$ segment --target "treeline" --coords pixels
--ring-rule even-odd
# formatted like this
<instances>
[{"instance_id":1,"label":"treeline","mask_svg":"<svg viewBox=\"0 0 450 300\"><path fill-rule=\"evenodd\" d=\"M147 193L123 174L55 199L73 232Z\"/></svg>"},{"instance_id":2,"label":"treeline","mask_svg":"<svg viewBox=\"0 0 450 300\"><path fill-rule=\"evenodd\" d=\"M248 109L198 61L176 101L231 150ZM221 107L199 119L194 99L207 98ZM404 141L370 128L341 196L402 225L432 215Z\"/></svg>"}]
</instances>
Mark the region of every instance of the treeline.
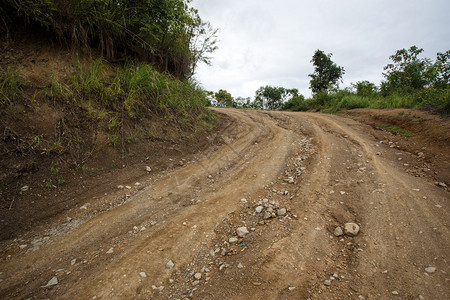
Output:
<instances>
[{"instance_id":1,"label":"treeline","mask_svg":"<svg viewBox=\"0 0 450 300\"><path fill-rule=\"evenodd\" d=\"M225 89L215 93L210 93L210 100L213 105L243 108L302 111L315 110L335 112L341 109L366 108L430 108L445 113L450 113L450 50L444 53L438 53L435 62L428 58L419 58L424 49L413 46L408 49L397 50L394 55L390 56L392 63L385 66L383 75L384 79L379 86L366 80L357 82L344 89L339 89L339 83L345 73L344 68L336 65L331 59L332 54L326 54L320 50L316 51L311 61L314 67L314 72L310 76L310 88L313 93L311 98L307 99L295 89L286 89L281 87L263 86L256 91L254 100L238 98L234 99Z\"/></svg>"},{"instance_id":2,"label":"treeline","mask_svg":"<svg viewBox=\"0 0 450 300\"><path fill-rule=\"evenodd\" d=\"M200 62L209 63L210 55L216 48L216 30L211 27L209 23L202 21L196 9L189 7L190 0L85 0L81 1L59 0L32 1L26 0L3 0L0 9L0 29L8 38L18 24L24 24L27 29L33 31L37 28L44 29L61 40L79 49L88 48L97 48L103 57L110 61L116 62L133 59L152 64L157 70L169 73L179 79L190 78L194 73L197 66Z\"/></svg>"}]
</instances>

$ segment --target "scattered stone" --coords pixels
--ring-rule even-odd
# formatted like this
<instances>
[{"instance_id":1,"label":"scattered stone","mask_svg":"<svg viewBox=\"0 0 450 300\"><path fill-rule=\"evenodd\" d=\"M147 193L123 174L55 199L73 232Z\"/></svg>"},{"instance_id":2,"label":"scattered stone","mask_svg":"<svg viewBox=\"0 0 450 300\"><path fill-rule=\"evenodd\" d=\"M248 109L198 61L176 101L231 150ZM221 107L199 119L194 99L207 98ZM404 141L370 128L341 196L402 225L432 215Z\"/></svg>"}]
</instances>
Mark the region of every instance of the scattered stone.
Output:
<instances>
[{"instance_id":1,"label":"scattered stone","mask_svg":"<svg viewBox=\"0 0 450 300\"><path fill-rule=\"evenodd\" d=\"M238 242L238 238L234 237L230 237L229 239L229 243L231 244L236 243Z\"/></svg>"},{"instance_id":2,"label":"scattered stone","mask_svg":"<svg viewBox=\"0 0 450 300\"><path fill-rule=\"evenodd\" d=\"M124 187L127 189L131 189L132 187L128 185Z\"/></svg>"},{"instance_id":3,"label":"scattered stone","mask_svg":"<svg viewBox=\"0 0 450 300\"><path fill-rule=\"evenodd\" d=\"M248 227L238 227L236 230L238 236L241 237L245 237L249 232L247 228Z\"/></svg>"},{"instance_id":4,"label":"scattered stone","mask_svg":"<svg viewBox=\"0 0 450 300\"><path fill-rule=\"evenodd\" d=\"M72 266L76 264L76 258L71 260L71 264Z\"/></svg>"},{"instance_id":5,"label":"scattered stone","mask_svg":"<svg viewBox=\"0 0 450 300\"><path fill-rule=\"evenodd\" d=\"M22 244L24 245L20 245L19 248L22 249L26 248L27 246L27 244Z\"/></svg>"},{"instance_id":6,"label":"scattered stone","mask_svg":"<svg viewBox=\"0 0 450 300\"><path fill-rule=\"evenodd\" d=\"M192 282L192 285L195 286L199 284L201 282L198 280L196 280Z\"/></svg>"},{"instance_id":7,"label":"scattered stone","mask_svg":"<svg viewBox=\"0 0 450 300\"><path fill-rule=\"evenodd\" d=\"M194 278L198 280L200 280L202 278L202 274L197 272L197 273L194 274Z\"/></svg>"},{"instance_id":8,"label":"scattered stone","mask_svg":"<svg viewBox=\"0 0 450 300\"><path fill-rule=\"evenodd\" d=\"M122 185L118 185L117 188L119 189L123 189L125 187Z\"/></svg>"},{"instance_id":9,"label":"scattered stone","mask_svg":"<svg viewBox=\"0 0 450 300\"><path fill-rule=\"evenodd\" d=\"M243 198L240 200L242 204L246 204L248 202L247 199Z\"/></svg>"},{"instance_id":10,"label":"scattered stone","mask_svg":"<svg viewBox=\"0 0 450 300\"><path fill-rule=\"evenodd\" d=\"M360 228L358 224L354 223L346 223L344 226L344 230L345 234L352 236L356 236L359 232Z\"/></svg>"},{"instance_id":11,"label":"scattered stone","mask_svg":"<svg viewBox=\"0 0 450 300\"><path fill-rule=\"evenodd\" d=\"M278 210L277 213L278 216L285 216L287 212L286 208L282 208Z\"/></svg>"},{"instance_id":12,"label":"scattered stone","mask_svg":"<svg viewBox=\"0 0 450 300\"><path fill-rule=\"evenodd\" d=\"M160 293L164 288L164 286L161 286L157 287L154 285L152 285L152 289L154 290L158 290Z\"/></svg>"},{"instance_id":13,"label":"scattered stone","mask_svg":"<svg viewBox=\"0 0 450 300\"><path fill-rule=\"evenodd\" d=\"M243 268L242 262L241 264L240 262L237 266L237 268L241 268L239 269Z\"/></svg>"},{"instance_id":14,"label":"scattered stone","mask_svg":"<svg viewBox=\"0 0 450 300\"><path fill-rule=\"evenodd\" d=\"M366 300L365 297L364 297L361 295L359 295L358 298L360 300Z\"/></svg>"},{"instance_id":15,"label":"scattered stone","mask_svg":"<svg viewBox=\"0 0 450 300\"><path fill-rule=\"evenodd\" d=\"M272 217L272 213L271 212L266 210L264 213L263 219L264 218L266 220L271 218Z\"/></svg>"},{"instance_id":16,"label":"scattered stone","mask_svg":"<svg viewBox=\"0 0 450 300\"><path fill-rule=\"evenodd\" d=\"M112 254L114 252L114 248L112 247L105 253L110 254Z\"/></svg>"},{"instance_id":17,"label":"scattered stone","mask_svg":"<svg viewBox=\"0 0 450 300\"><path fill-rule=\"evenodd\" d=\"M296 289L296 287L290 287L288 288L290 292L291 291L292 291Z\"/></svg>"},{"instance_id":18,"label":"scattered stone","mask_svg":"<svg viewBox=\"0 0 450 300\"><path fill-rule=\"evenodd\" d=\"M438 186L441 187L447 187L447 185L443 182L439 182L435 184Z\"/></svg>"},{"instance_id":19,"label":"scattered stone","mask_svg":"<svg viewBox=\"0 0 450 300\"><path fill-rule=\"evenodd\" d=\"M424 299L426 298L421 295L418 296L419 300L426 300Z\"/></svg>"},{"instance_id":20,"label":"scattered stone","mask_svg":"<svg viewBox=\"0 0 450 300\"><path fill-rule=\"evenodd\" d=\"M23 192L25 192L29 190L29 186L26 185L20 188L22 189L19 189Z\"/></svg>"},{"instance_id":21,"label":"scattered stone","mask_svg":"<svg viewBox=\"0 0 450 300\"><path fill-rule=\"evenodd\" d=\"M140 272L139 274L142 278L146 278L147 276L145 272Z\"/></svg>"},{"instance_id":22,"label":"scattered stone","mask_svg":"<svg viewBox=\"0 0 450 300\"><path fill-rule=\"evenodd\" d=\"M346 194L346 192L344 191L340 191L341 196L342 195Z\"/></svg>"},{"instance_id":23,"label":"scattered stone","mask_svg":"<svg viewBox=\"0 0 450 300\"><path fill-rule=\"evenodd\" d=\"M170 269L171 271L174 267L174 262L173 264L172 260L169 260L166 264L166 268Z\"/></svg>"},{"instance_id":24,"label":"scattered stone","mask_svg":"<svg viewBox=\"0 0 450 300\"><path fill-rule=\"evenodd\" d=\"M256 213L261 213L263 211L264 207L262 206L257 206L255 209Z\"/></svg>"},{"instance_id":25,"label":"scattered stone","mask_svg":"<svg viewBox=\"0 0 450 300\"><path fill-rule=\"evenodd\" d=\"M51 288L56 285L58 284L58 280L57 277L54 277L50 280L49 280L47 284L41 287L44 288Z\"/></svg>"},{"instance_id":26,"label":"scattered stone","mask_svg":"<svg viewBox=\"0 0 450 300\"><path fill-rule=\"evenodd\" d=\"M392 294L395 295L399 295L399 292L397 291L392 291Z\"/></svg>"},{"instance_id":27,"label":"scattered stone","mask_svg":"<svg viewBox=\"0 0 450 300\"><path fill-rule=\"evenodd\" d=\"M335 228L333 234L337 237L342 236L344 233L341 227L339 226Z\"/></svg>"},{"instance_id":28,"label":"scattered stone","mask_svg":"<svg viewBox=\"0 0 450 300\"><path fill-rule=\"evenodd\" d=\"M142 184L139 182L137 182L136 181L135 186L140 186Z\"/></svg>"},{"instance_id":29,"label":"scattered stone","mask_svg":"<svg viewBox=\"0 0 450 300\"><path fill-rule=\"evenodd\" d=\"M324 283L325 286L330 286L331 284L331 280L325 280Z\"/></svg>"},{"instance_id":30,"label":"scattered stone","mask_svg":"<svg viewBox=\"0 0 450 300\"><path fill-rule=\"evenodd\" d=\"M145 167L146 171L147 172L151 172L152 171L151 167L147 166Z\"/></svg>"},{"instance_id":31,"label":"scattered stone","mask_svg":"<svg viewBox=\"0 0 450 300\"><path fill-rule=\"evenodd\" d=\"M431 266L426 268L425 267L425 271L428 273L434 273L436 270L436 268Z\"/></svg>"}]
</instances>

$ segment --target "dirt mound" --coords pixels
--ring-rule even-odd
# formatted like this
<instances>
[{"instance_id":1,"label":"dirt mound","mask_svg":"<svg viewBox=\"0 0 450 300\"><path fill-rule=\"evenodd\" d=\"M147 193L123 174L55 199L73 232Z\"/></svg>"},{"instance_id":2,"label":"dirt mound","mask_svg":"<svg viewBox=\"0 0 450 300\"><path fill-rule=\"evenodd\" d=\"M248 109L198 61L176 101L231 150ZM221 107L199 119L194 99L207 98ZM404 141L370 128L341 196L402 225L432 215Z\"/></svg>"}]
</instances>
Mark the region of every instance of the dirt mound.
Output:
<instances>
[{"instance_id":1,"label":"dirt mound","mask_svg":"<svg viewBox=\"0 0 450 300\"><path fill-rule=\"evenodd\" d=\"M147 174L146 165L156 172L176 167L190 159L194 155L222 142L218 134L229 121L221 118L197 121L185 125L162 113L148 113L133 118L122 111L104 110L98 109L88 102L78 103L47 97L53 93L52 81L70 82L76 68L91 65L96 54L93 50L91 56L80 54L62 44L42 29L28 32L18 26L12 34L14 39L0 40L0 67L2 71L13 70L20 80L21 93L13 103L1 107L0 114L0 220L1 224L0 240L13 239L37 227L64 220L67 212L89 202L101 212L107 206L115 206L113 202L96 206L91 199L94 195L108 193L111 186L135 181ZM104 73L113 75L120 66L105 62Z\"/></svg>"}]
</instances>

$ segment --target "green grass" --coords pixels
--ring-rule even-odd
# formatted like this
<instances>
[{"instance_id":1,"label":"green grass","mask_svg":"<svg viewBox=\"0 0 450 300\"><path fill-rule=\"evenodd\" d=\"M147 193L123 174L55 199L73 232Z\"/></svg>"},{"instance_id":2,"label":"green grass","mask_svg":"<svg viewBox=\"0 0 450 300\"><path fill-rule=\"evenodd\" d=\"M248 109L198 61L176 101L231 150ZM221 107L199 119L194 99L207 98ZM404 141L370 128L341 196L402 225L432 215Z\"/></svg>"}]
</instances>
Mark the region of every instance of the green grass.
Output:
<instances>
[{"instance_id":1,"label":"green grass","mask_svg":"<svg viewBox=\"0 0 450 300\"><path fill-rule=\"evenodd\" d=\"M406 137L411 137L415 136L414 134L406 130L402 129L397 126L389 125L378 125L377 127L380 129L388 131L393 133L399 135Z\"/></svg>"}]
</instances>

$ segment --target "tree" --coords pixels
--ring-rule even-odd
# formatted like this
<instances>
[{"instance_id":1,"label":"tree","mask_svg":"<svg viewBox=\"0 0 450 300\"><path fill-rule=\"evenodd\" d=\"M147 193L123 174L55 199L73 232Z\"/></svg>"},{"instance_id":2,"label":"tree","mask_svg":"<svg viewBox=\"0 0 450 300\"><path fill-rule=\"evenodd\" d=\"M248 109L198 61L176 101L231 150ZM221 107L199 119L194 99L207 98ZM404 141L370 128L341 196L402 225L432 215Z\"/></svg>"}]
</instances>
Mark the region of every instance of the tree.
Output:
<instances>
[{"instance_id":1,"label":"tree","mask_svg":"<svg viewBox=\"0 0 450 300\"><path fill-rule=\"evenodd\" d=\"M38 1L22 0L3 0L0 10L0 20L9 32L7 23L15 23L14 16L19 16L25 18L25 25L31 27L38 25L52 32L65 42L69 42L81 49L92 47L97 48L106 59L113 61L125 60L131 58L154 64L159 71L167 72L179 79L187 79L192 76L200 62L210 63L210 53L216 50L216 30L207 22L202 21L197 10L189 6L190 0L110 0L106 1L92 0L75 1L59 0L42 0Z\"/></svg>"},{"instance_id":2,"label":"tree","mask_svg":"<svg viewBox=\"0 0 450 300\"><path fill-rule=\"evenodd\" d=\"M316 93L320 91L327 90L330 86L337 85L339 81L345 73L344 68L336 65L331 59L332 54L331 53L327 55L321 50L316 50L313 56L311 61L314 67L314 73L309 75L311 78L310 83L310 87L313 93Z\"/></svg>"},{"instance_id":3,"label":"tree","mask_svg":"<svg viewBox=\"0 0 450 300\"><path fill-rule=\"evenodd\" d=\"M431 77L433 76L430 72L431 60L427 58L421 58L417 57L423 52L423 49L416 46L412 46L407 50L405 49L397 50L395 54L389 57L393 63L387 65L384 69L387 72L382 74L386 79L386 81L382 83L382 89L385 94L394 92L407 93L412 93L424 88L431 83Z\"/></svg>"},{"instance_id":4,"label":"tree","mask_svg":"<svg viewBox=\"0 0 450 300\"><path fill-rule=\"evenodd\" d=\"M214 96L217 102L217 106L222 107L234 107L234 100L231 94L225 90L221 89L219 91L214 94Z\"/></svg>"},{"instance_id":5,"label":"tree","mask_svg":"<svg viewBox=\"0 0 450 300\"><path fill-rule=\"evenodd\" d=\"M261 103L263 109L267 109L274 110L281 108L282 104L290 98L299 94L297 89L287 89L280 87L265 86L259 88L256 92L255 102L257 101Z\"/></svg>"},{"instance_id":6,"label":"tree","mask_svg":"<svg viewBox=\"0 0 450 300\"><path fill-rule=\"evenodd\" d=\"M353 84L351 85L356 89L358 97L359 96L361 96L365 97L374 95L377 92L377 88L375 84L366 80L364 81L360 81Z\"/></svg>"},{"instance_id":7,"label":"tree","mask_svg":"<svg viewBox=\"0 0 450 300\"><path fill-rule=\"evenodd\" d=\"M444 53L437 53L437 57L435 62L431 68L432 76L431 75L433 87L437 88L442 89L448 88L450 83L450 49Z\"/></svg>"}]
</instances>

